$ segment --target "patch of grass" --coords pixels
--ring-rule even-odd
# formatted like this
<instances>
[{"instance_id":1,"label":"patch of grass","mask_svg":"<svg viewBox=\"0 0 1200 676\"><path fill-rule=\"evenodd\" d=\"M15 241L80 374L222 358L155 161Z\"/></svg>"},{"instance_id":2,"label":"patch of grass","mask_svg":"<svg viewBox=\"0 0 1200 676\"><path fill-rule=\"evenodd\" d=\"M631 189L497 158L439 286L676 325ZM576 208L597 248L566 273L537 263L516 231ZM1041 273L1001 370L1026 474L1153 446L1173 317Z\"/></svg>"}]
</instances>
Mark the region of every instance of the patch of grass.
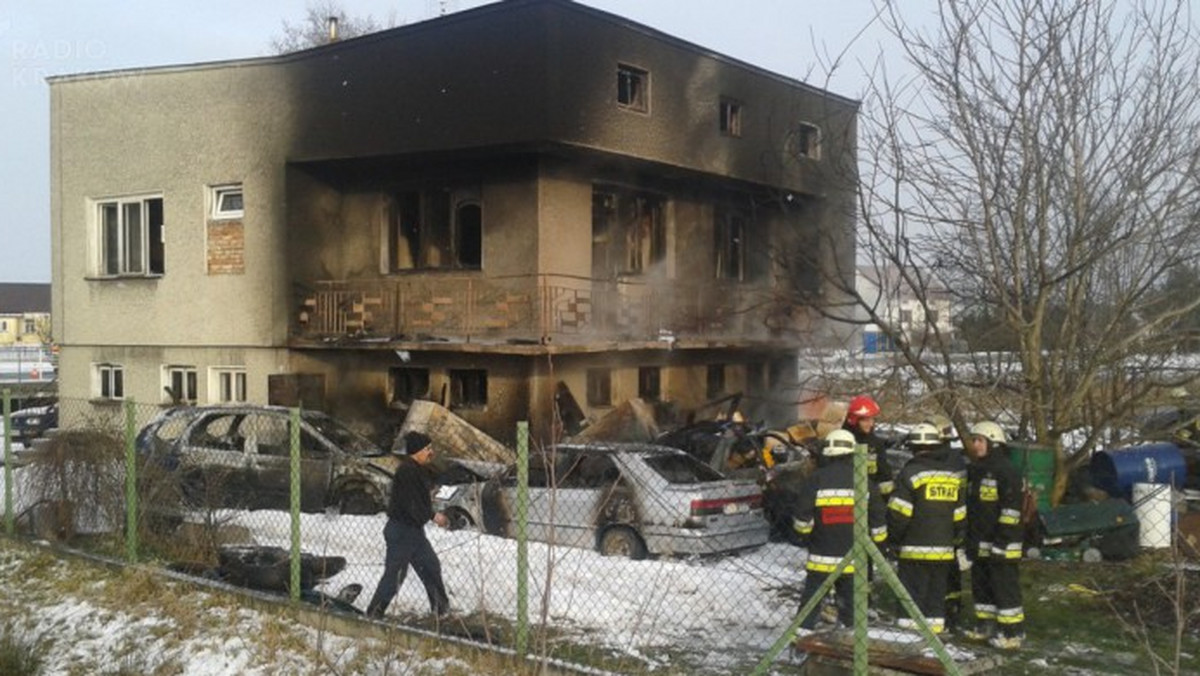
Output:
<instances>
[{"instance_id":1,"label":"patch of grass","mask_svg":"<svg viewBox=\"0 0 1200 676\"><path fill-rule=\"evenodd\" d=\"M42 664L36 647L19 641L13 638L7 627L0 634L0 673L9 676L36 676L40 671Z\"/></svg>"}]
</instances>

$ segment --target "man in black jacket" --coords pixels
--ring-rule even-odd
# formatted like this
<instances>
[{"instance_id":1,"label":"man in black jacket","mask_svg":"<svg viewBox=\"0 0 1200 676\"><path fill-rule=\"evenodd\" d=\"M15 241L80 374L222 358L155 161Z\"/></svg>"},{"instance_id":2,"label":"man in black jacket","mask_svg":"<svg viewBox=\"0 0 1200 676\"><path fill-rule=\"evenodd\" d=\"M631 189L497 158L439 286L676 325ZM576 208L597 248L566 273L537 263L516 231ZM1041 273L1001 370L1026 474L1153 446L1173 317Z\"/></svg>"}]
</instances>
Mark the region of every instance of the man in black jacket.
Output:
<instances>
[{"instance_id":1,"label":"man in black jacket","mask_svg":"<svg viewBox=\"0 0 1200 676\"><path fill-rule=\"evenodd\" d=\"M411 565L425 587L433 614L440 616L447 614L451 610L441 572L441 565L425 534L424 525L431 520L443 528L448 524L444 514L432 512L432 492L435 487L435 476L429 465L434 456L431 439L423 433L412 431L404 436L407 457L402 458L394 474L387 513L388 517L384 532L386 547L385 569L366 611L369 617L381 618L403 582L408 566Z\"/></svg>"}]
</instances>

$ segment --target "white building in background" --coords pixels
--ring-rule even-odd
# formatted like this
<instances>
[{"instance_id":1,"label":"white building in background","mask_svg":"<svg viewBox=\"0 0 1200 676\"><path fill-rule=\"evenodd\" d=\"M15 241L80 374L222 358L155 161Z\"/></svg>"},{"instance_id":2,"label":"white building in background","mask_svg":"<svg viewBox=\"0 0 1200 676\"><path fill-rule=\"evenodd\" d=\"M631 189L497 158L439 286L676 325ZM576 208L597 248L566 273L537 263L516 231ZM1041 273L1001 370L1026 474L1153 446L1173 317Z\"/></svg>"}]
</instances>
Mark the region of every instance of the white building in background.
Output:
<instances>
[{"instance_id":1,"label":"white building in background","mask_svg":"<svg viewBox=\"0 0 1200 676\"><path fill-rule=\"evenodd\" d=\"M947 286L928 275L924 276L927 284L923 294L918 294L912 285L903 281L897 268L861 265L856 268L856 289L865 302L878 307L877 314L884 322L901 330L913 342L920 342L924 336L933 335L935 331L949 338L953 336L953 308L952 297ZM878 323L868 321L866 309L858 308L859 319L863 324L862 350L868 353L888 351L892 349L891 341Z\"/></svg>"}]
</instances>

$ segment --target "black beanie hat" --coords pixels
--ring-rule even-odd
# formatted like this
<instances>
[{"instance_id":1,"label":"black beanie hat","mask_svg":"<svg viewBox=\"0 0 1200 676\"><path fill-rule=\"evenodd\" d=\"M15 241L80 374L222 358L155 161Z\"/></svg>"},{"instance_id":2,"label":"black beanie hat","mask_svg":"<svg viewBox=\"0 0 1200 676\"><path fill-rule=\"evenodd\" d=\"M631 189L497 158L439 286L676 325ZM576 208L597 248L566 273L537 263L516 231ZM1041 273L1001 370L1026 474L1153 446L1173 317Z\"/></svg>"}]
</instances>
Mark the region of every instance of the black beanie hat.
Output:
<instances>
[{"instance_id":1,"label":"black beanie hat","mask_svg":"<svg viewBox=\"0 0 1200 676\"><path fill-rule=\"evenodd\" d=\"M417 431L411 431L404 434L405 449L405 453L412 454L421 451L432 443L431 438L425 434Z\"/></svg>"}]
</instances>

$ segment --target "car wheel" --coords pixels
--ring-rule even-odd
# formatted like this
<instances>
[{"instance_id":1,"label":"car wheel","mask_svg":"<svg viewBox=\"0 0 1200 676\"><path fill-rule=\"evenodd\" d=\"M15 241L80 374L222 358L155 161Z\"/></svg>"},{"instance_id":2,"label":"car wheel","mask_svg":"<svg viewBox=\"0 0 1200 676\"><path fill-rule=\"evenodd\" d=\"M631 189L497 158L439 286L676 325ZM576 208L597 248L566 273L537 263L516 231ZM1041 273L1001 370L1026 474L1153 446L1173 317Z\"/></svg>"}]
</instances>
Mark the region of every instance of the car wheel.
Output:
<instances>
[{"instance_id":1,"label":"car wheel","mask_svg":"<svg viewBox=\"0 0 1200 676\"><path fill-rule=\"evenodd\" d=\"M341 514L356 515L371 515L381 511L381 507L375 499L364 490L352 488L340 493L335 503Z\"/></svg>"},{"instance_id":2,"label":"car wheel","mask_svg":"<svg viewBox=\"0 0 1200 676\"><path fill-rule=\"evenodd\" d=\"M645 558L647 554L646 546L639 535L631 529L622 527L610 527L602 533L599 544L599 552L605 556L619 556L635 560L639 560Z\"/></svg>"},{"instance_id":3,"label":"car wheel","mask_svg":"<svg viewBox=\"0 0 1200 676\"><path fill-rule=\"evenodd\" d=\"M445 511L448 521L447 529L452 530L460 530L473 528L475 524L471 516L465 510L457 508L452 508Z\"/></svg>"}]
</instances>

